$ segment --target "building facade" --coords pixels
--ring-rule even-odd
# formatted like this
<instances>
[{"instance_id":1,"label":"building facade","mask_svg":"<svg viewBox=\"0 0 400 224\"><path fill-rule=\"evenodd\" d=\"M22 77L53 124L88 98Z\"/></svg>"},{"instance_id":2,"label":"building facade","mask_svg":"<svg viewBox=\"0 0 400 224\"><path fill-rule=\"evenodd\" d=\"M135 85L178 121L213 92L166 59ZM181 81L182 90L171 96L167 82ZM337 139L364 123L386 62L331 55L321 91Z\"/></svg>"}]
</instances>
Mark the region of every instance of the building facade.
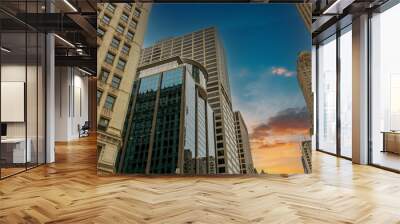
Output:
<instances>
[{"instance_id":1,"label":"building facade","mask_svg":"<svg viewBox=\"0 0 400 224\"><path fill-rule=\"evenodd\" d=\"M310 120L310 128L311 126L310 134L314 133L313 132L313 120L314 114L313 116L314 106L314 95L312 89L312 77L311 68L312 70L311 63L311 52L301 52L298 57L297 62L297 77L299 85L304 97L306 104L307 110L309 114Z\"/></svg>"},{"instance_id":2,"label":"building facade","mask_svg":"<svg viewBox=\"0 0 400 224\"><path fill-rule=\"evenodd\" d=\"M97 138L98 144L98 171L115 172L116 160L121 146L122 140L121 136L125 117L128 105L132 85L135 78L145 31L150 8L151 4L133 3L102 3L97 5L98 10L97 29L97 45L98 43L97 58L98 83L97 90L97 112L98 134Z\"/></svg>"},{"instance_id":3,"label":"building facade","mask_svg":"<svg viewBox=\"0 0 400 224\"><path fill-rule=\"evenodd\" d=\"M301 156L302 164L304 169L304 173L308 174L312 172L312 145L311 141L303 141L302 143L301 141L301 146L302 158Z\"/></svg>"},{"instance_id":4,"label":"building facade","mask_svg":"<svg viewBox=\"0 0 400 224\"><path fill-rule=\"evenodd\" d=\"M306 1L303 3L297 3L296 6L297 9L304 22L307 29L307 30L311 32L312 24L312 13L313 3L312 5L311 1Z\"/></svg>"},{"instance_id":5,"label":"building facade","mask_svg":"<svg viewBox=\"0 0 400 224\"><path fill-rule=\"evenodd\" d=\"M240 173L243 174L251 174L255 173L255 169L253 163L252 155L251 153L251 149L247 127L241 114L238 110L234 112L235 125L235 129L237 145L237 149L239 158L240 166Z\"/></svg>"},{"instance_id":6,"label":"building facade","mask_svg":"<svg viewBox=\"0 0 400 224\"><path fill-rule=\"evenodd\" d=\"M232 107L232 103L229 80L226 66L224 49L218 35L217 30L213 27L204 29L181 36L162 40L150 47L143 49L140 59L140 66L144 66L153 63L161 61L176 56L193 60L204 66L208 73L207 90L207 95L208 101L214 112L215 116L215 125L217 156L217 173L240 174L240 168L237 150L234 123L234 117Z\"/></svg>"},{"instance_id":7,"label":"building facade","mask_svg":"<svg viewBox=\"0 0 400 224\"><path fill-rule=\"evenodd\" d=\"M124 140L119 166L119 173L170 174L216 174L215 161L214 113L207 100L206 86L207 72L201 65L193 61L175 57L164 61L152 64L139 68L138 77L134 84L128 110L123 134Z\"/></svg>"}]
</instances>

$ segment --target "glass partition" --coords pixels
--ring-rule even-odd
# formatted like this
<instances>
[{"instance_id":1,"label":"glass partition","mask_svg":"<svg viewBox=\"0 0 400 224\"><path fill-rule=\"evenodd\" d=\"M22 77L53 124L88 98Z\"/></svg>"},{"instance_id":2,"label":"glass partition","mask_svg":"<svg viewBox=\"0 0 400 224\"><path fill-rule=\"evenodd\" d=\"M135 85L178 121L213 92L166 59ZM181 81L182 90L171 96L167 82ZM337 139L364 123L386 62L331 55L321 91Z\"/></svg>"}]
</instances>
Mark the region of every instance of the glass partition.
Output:
<instances>
[{"instance_id":1,"label":"glass partition","mask_svg":"<svg viewBox=\"0 0 400 224\"><path fill-rule=\"evenodd\" d=\"M340 102L340 155L349 158L353 157L352 156L352 38L351 25L341 31L340 42Z\"/></svg>"},{"instance_id":2,"label":"glass partition","mask_svg":"<svg viewBox=\"0 0 400 224\"><path fill-rule=\"evenodd\" d=\"M26 58L27 60L26 33L2 33L1 36L1 90L1 104L0 108L1 112L1 144L0 148L1 152L1 176L6 177L20 172L26 170L26 162L30 162L31 156L30 145L31 141L27 141L26 108L26 93L27 87L26 83L27 73Z\"/></svg>"},{"instance_id":3,"label":"glass partition","mask_svg":"<svg viewBox=\"0 0 400 224\"><path fill-rule=\"evenodd\" d=\"M400 21L400 4L399 4L379 14L374 15L371 19L372 49L371 62L372 72L371 70L370 117L371 122L370 129L370 135L372 143L371 147L371 162L376 165L400 171L400 65L399 61L400 43L400 32L398 28L398 21Z\"/></svg>"},{"instance_id":4,"label":"glass partition","mask_svg":"<svg viewBox=\"0 0 400 224\"><path fill-rule=\"evenodd\" d=\"M0 66L0 90L1 95L0 100L1 141L0 148L0 179L4 178L37 166L41 164L45 163L45 71L44 67L45 63L45 35L36 30L32 27L15 18L13 13L6 14L2 11L0 14L0 45L1 49ZM24 12L34 13L39 12L43 1L28 2L24 1L1 1L0 6L1 8L10 12L14 12L18 16L25 16Z\"/></svg>"},{"instance_id":5,"label":"glass partition","mask_svg":"<svg viewBox=\"0 0 400 224\"><path fill-rule=\"evenodd\" d=\"M335 35L320 44L318 50L318 102L317 106L318 112L318 149L327 152L336 154L336 83L336 37Z\"/></svg>"},{"instance_id":6,"label":"glass partition","mask_svg":"<svg viewBox=\"0 0 400 224\"><path fill-rule=\"evenodd\" d=\"M37 130L38 115L37 106L38 90L37 86L38 76L38 65L37 67L38 56L37 47L38 37L37 33L29 32L27 35L27 50L28 54L26 66L27 67L26 72L26 103L27 125L27 147L29 159L27 162L27 167L30 168L36 166L38 153L37 154L38 142L37 136L38 128Z\"/></svg>"}]
</instances>

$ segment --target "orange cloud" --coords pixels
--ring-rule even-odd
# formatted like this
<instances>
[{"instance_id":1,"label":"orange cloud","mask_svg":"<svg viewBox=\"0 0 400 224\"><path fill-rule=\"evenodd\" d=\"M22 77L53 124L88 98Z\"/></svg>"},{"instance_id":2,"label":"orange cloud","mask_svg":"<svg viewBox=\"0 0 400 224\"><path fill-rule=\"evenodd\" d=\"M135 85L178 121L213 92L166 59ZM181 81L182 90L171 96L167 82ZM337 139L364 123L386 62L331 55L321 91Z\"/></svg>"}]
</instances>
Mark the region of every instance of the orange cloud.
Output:
<instances>
[{"instance_id":1,"label":"orange cloud","mask_svg":"<svg viewBox=\"0 0 400 224\"><path fill-rule=\"evenodd\" d=\"M280 112L275 116L270 118L267 122L259 125L254 128L251 137L253 139L262 139L266 137L280 135L307 135L310 127L309 116L307 111L305 107L303 108L290 108Z\"/></svg>"},{"instance_id":2,"label":"orange cloud","mask_svg":"<svg viewBox=\"0 0 400 224\"><path fill-rule=\"evenodd\" d=\"M250 140L251 144L253 158L256 169L260 171L263 170L268 173L302 173L303 171L301 161L300 142L309 138L309 131L310 125L308 112L305 107L303 108L290 108L282 111L272 117L266 122L254 127Z\"/></svg>"}]
</instances>

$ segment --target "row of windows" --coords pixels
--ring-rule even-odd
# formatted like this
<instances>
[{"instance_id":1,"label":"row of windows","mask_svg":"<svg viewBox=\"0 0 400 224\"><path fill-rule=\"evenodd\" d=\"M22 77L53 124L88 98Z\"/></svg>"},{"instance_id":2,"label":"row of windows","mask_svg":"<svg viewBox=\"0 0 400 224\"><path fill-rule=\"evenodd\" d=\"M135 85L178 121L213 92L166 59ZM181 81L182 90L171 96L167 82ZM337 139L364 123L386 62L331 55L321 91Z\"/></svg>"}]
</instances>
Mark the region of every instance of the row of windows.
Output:
<instances>
[{"instance_id":1,"label":"row of windows","mask_svg":"<svg viewBox=\"0 0 400 224\"><path fill-rule=\"evenodd\" d=\"M115 55L113 53L109 52L108 51L105 58L105 62L111 65L113 65L115 59ZM126 61L120 58L119 57L116 67L117 68L122 71L126 70L125 69L126 63Z\"/></svg>"},{"instance_id":2,"label":"row of windows","mask_svg":"<svg viewBox=\"0 0 400 224\"><path fill-rule=\"evenodd\" d=\"M114 13L116 9L116 5L112 3L108 3L107 6L107 10L108 10L113 13ZM135 8L134 13L133 11L134 16L138 18L141 14L141 10L137 8ZM125 6L126 9L131 10L132 8L132 3L126 3Z\"/></svg>"},{"instance_id":3,"label":"row of windows","mask_svg":"<svg viewBox=\"0 0 400 224\"><path fill-rule=\"evenodd\" d=\"M115 74L114 74L111 81L111 87L118 89L120 85L121 81L122 78L119 76ZM102 69L99 75L99 80L106 83L110 74L110 72L106 70Z\"/></svg>"},{"instance_id":4,"label":"row of windows","mask_svg":"<svg viewBox=\"0 0 400 224\"><path fill-rule=\"evenodd\" d=\"M117 37L113 37L112 41L111 42L111 46L116 49L118 49L120 45L120 41L121 42ZM125 43L124 44L121 49L121 52L127 55L129 54L131 46L129 44Z\"/></svg>"},{"instance_id":5,"label":"row of windows","mask_svg":"<svg viewBox=\"0 0 400 224\"><path fill-rule=\"evenodd\" d=\"M112 95L107 95L104 105L104 108L111 110L113 110L113 107L115 103L116 99L116 97ZM103 91L99 89L98 91L97 89L97 103L98 105L100 101L103 94Z\"/></svg>"},{"instance_id":6,"label":"row of windows","mask_svg":"<svg viewBox=\"0 0 400 224\"><path fill-rule=\"evenodd\" d=\"M125 31L126 27L123 25L119 23L116 28L116 30L119 34L123 35ZM128 30L126 34L126 38L131 41L133 41L134 37L134 32L130 30ZM111 21L111 17L110 17L107 15L103 15L102 20L102 22L108 25L109 25ZM131 21L130 26L130 28L136 29L137 23L136 21ZM98 33L101 38L105 33L105 30L101 29L98 29Z\"/></svg>"}]
</instances>

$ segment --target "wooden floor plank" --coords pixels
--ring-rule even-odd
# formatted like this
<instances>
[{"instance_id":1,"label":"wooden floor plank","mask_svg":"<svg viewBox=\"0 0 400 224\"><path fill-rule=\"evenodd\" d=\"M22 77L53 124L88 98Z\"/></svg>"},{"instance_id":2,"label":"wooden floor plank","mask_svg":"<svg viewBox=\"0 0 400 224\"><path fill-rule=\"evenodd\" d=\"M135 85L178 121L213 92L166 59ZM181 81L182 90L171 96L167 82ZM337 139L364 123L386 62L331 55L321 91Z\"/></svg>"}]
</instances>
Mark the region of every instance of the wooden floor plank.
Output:
<instances>
[{"instance_id":1,"label":"wooden floor plank","mask_svg":"<svg viewBox=\"0 0 400 224\"><path fill-rule=\"evenodd\" d=\"M314 151L313 160L314 173L309 175L295 175L289 176L269 175L258 177L243 176L239 177L129 177L119 176L99 177L96 172L96 138L91 137L66 144L56 144L56 163L40 167L0 181L0 223L210 223L400 223L400 175L368 166L353 165L352 162Z\"/></svg>"}]
</instances>

